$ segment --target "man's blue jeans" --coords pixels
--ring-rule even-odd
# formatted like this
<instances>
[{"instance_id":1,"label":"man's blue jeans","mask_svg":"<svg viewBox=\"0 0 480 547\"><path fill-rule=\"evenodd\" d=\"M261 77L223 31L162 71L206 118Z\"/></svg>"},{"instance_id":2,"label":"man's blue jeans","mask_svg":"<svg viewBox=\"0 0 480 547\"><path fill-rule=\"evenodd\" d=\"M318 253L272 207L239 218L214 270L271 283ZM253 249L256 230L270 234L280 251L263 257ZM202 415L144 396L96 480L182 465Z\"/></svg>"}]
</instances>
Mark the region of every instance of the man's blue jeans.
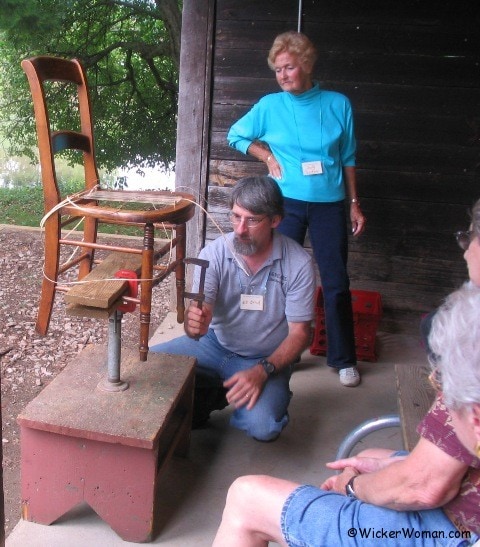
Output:
<instances>
[{"instance_id":1,"label":"man's blue jeans","mask_svg":"<svg viewBox=\"0 0 480 547\"><path fill-rule=\"evenodd\" d=\"M285 216L278 229L283 234L292 238L303 246L306 234L308 228L314 256L319 268L323 292L327 337L327 364L338 369L356 366L356 358L350 285L347 269L348 241L345 206L344 201L329 203L315 203L285 198Z\"/></svg>"},{"instance_id":2,"label":"man's blue jeans","mask_svg":"<svg viewBox=\"0 0 480 547\"><path fill-rule=\"evenodd\" d=\"M289 381L291 373L289 366L280 373L272 376L265 383L261 396L253 408L249 410L244 407L236 409L231 416L230 424L258 440L267 441L275 439L288 423L288 415L287 411L290 400ZM268 356L261 355L246 358L231 352L220 345L214 332L211 328L207 334L197 341L187 336L183 336L151 347L150 351L180 355L187 355L197 358L197 374L201 374L204 385L206 378L211 378L213 387L217 387L237 372L248 369L262 358Z\"/></svg>"}]
</instances>

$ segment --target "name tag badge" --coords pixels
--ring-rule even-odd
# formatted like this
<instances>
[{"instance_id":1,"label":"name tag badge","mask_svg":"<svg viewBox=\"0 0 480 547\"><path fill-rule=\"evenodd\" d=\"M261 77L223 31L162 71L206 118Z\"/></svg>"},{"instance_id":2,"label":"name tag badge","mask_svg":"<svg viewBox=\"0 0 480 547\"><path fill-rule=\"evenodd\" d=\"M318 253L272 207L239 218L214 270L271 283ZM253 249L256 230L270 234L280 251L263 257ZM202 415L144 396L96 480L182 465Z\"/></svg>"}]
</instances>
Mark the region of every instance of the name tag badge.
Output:
<instances>
[{"instance_id":1,"label":"name tag badge","mask_svg":"<svg viewBox=\"0 0 480 547\"><path fill-rule=\"evenodd\" d=\"M321 161L311 161L307 162L302 162L302 171L303 175L307 176L310 175L322 174L323 172L323 166Z\"/></svg>"},{"instance_id":2,"label":"name tag badge","mask_svg":"<svg viewBox=\"0 0 480 547\"><path fill-rule=\"evenodd\" d=\"M240 307L242 310L259 311L264 311L264 295L246 294L241 294L241 298Z\"/></svg>"}]
</instances>

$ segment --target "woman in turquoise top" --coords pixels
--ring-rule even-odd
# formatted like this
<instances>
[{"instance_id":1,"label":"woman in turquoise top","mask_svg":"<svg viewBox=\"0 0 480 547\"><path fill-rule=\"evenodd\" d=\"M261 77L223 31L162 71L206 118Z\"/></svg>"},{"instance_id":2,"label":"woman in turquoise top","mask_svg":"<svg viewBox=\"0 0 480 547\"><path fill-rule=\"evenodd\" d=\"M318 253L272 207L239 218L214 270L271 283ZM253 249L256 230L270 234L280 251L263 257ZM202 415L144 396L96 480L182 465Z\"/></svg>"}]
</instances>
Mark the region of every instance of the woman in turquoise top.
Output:
<instances>
[{"instance_id":1,"label":"woman in turquoise top","mask_svg":"<svg viewBox=\"0 0 480 547\"><path fill-rule=\"evenodd\" d=\"M305 35L295 32L286 32L276 37L269 54L268 62L282 91L265 96L244 116L233 125L228 134L228 143L241 152L253 156L266 164L269 173L279 184L285 199L285 217L278 230L303 245L308 228L314 255L319 268L323 290L327 337L327 364L339 370L341 384L352 387L358 385L361 377L357 371L349 280L347 270L348 238L345 207L347 199L350 207L351 232L356 237L365 229L365 218L361 211L357 193L355 171L355 157L356 143L354 134L352 110L348 98L339 93L322 90L317 82L311 79L316 56L315 47Z\"/></svg>"}]
</instances>

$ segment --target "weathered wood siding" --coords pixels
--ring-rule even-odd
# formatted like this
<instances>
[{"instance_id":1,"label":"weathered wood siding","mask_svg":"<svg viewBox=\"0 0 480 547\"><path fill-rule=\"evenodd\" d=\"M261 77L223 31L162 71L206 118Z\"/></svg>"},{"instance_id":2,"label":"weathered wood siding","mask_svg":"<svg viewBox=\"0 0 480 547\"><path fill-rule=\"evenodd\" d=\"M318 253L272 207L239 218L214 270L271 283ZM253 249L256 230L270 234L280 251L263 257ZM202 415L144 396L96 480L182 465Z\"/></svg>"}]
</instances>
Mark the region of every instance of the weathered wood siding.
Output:
<instances>
[{"instance_id":1,"label":"weathered wood siding","mask_svg":"<svg viewBox=\"0 0 480 547\"><path fill-rule=\"evenodd\" d=\"M479 6L469 0L408 0L401 2L386 0L303 0L302 30L317 44L319 52L316 75L323 87L345 93L352 101L356 120L358 181L363 210L368 220L366 233L351 242L349 260L352 288L380 291L385 309L381 330L396 332L417 332L420 314L440 304L442 298L466 278L466 268L452 233L468 226L468 210L480 194L478 183L480 152L480 71ZM226 134L231 124L242 115L264 94L279 90L266 61L269 47L277 33L297 28L297 2L288 0L216 0L213 18L213 61L210 114L207 131L210 136L206 193L209 211L222 228L226 228L226 202L232 184L241 176L266 172L264 165L229 148L226 141ZM207 240L218 236L218 228L207 218L205 236ZM202 4L202 0L186 0L183 9Z\"/></svg>"}]
</instances>

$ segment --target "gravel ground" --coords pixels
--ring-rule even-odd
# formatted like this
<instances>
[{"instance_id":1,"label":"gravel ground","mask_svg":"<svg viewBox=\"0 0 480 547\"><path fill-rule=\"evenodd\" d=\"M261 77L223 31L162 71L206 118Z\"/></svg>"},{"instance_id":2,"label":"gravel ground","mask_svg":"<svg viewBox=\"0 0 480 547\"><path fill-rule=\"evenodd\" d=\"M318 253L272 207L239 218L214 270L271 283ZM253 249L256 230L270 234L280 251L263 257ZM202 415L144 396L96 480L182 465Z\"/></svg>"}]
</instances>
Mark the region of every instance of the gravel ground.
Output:
<instances>
[{"instance_id":1,"label":"gravel ground","mask_svg":"<svg viewBox=\"0 0 480 547\"><path fill-rule=\"evenodd\" d=\"M19 428L15 419L23 409L65 366L74 356L89 344L102 344L106 341L107 321L66 316L62 294L57 296L48 333L43 338L34 331L41 283L43 258L43 242L41 231L0 225L0 342L3 482L5 502L5 530L7 536L20 518L21 503L20 494L20 451ZM151 335L168 312L170 283L165 282L153 290ZM124 316L122 328L122 347L138 347L138 311Z\"/></svg>"}]
</instances>

